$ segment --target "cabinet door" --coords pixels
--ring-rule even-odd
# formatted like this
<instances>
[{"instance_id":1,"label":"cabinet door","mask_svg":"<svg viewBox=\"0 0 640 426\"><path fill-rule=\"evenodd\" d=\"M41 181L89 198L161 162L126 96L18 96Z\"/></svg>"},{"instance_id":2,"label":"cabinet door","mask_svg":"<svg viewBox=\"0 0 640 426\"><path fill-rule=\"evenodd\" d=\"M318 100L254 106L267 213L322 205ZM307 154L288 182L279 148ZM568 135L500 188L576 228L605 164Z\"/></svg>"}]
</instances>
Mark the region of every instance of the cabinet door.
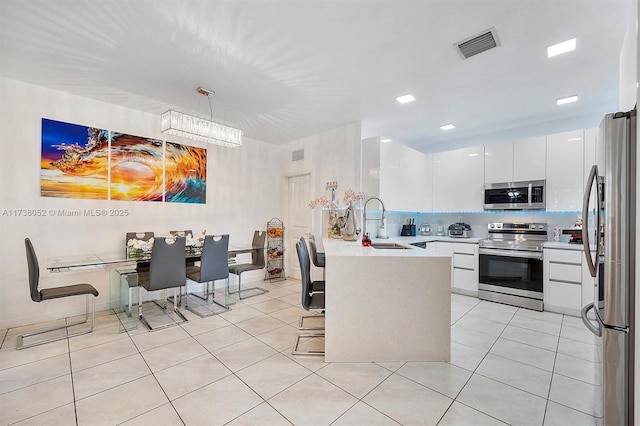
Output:
<instances>
[{"instance_id":1,"label":"cabinet door","mask_svg":"<svg viewBox=\"0 0 640 426\"><path fill-rule=\"evenodd\" d=\"M417 212L432 212L432 156L417 151L398 143L380 143L380 196L384 202L387 210Z\"/></svg>"},{"instance_id":2,"label":"cabinet door","mask_svg":"<svg viewBox=\"0 0 640 426\"><path fill-rule=\"evenodd\" d=\"M545 249L544 254L544 296L545 310L549 310L566 314L577 315L582 306L583 300L583 269L581 255L582 251Z\"/></svg>"},{"instance_id":3,"label":"cabinet door","mask_svg":"<svg viewBox=\"0 0 640 426\"><path fill-rule=\"evenodd\" d=\"M433 154L433 210L439 212L477 212L483 210L484 154L484 146L475 147Z\"/></svg>"},{"instance_id":4,"label":"cabinet door","mask_svg":"<svg viewBox=\"0 0 640 426\"><path fill-rule=\"evenodd\" d=\"M513 148L514 146L512 141L498 143L484 146L485 161L484 168L484 183L494 183L509 182L513 180Z\"/></svg>"},{"instance_id":5,"label":"cabinet door","mask_svg":"<svg viewBox=\"0 0 640 426\"><path fill-rule=\"evenodd\" d=\"M546 178L546 136L532 138L519 140L514 141L513 174L513 181L541 180Z\"/></svg>"},{"instance_id":6,"label":"cabinet door","mask_svg":"<svg viewBox=\"0 0 640 426\"><path fill-rule=\"evenodd\" d=\"M438 241L436 244L436 250L438 254L450 256L452 258L451 267L451 284L453 288L454 277L453 270L453 254L454 248L453 250L454 245L453 243L445 242Z\"/></svg>"},{"instance_id":7,"label":"cabinet door","mask_svg":"<svg viewBox=\"0 0 640 426\"><path fill-rule=\"evenodd\" d=\"M582 207L583 183L583 174L584 132L580 130L547 136L547 160L546 183L546 211L581 211Z\"/></svg>"},{"instance_id":8,"label":"cabinet door","mask_svg":"<svg viewBox=\"0 0 640 426\"><path fill-rule=\"evenodd\" d=\"M453 243L453 279L452 288L460 290L466 294L478 295L478 244L457 243Z\"/></svg>"}]
</instances>

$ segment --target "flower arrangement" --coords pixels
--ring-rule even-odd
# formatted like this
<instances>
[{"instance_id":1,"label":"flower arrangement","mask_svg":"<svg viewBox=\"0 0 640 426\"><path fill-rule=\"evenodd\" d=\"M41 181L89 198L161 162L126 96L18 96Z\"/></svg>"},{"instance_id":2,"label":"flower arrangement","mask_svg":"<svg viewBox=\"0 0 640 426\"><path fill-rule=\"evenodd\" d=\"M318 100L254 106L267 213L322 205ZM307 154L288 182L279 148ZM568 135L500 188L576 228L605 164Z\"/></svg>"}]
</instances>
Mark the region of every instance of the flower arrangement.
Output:
<instances>
[{"instance_id":1,"label":"flower arrangement","mask_svg":"<svg viewBox=\"0 0 640 426\"><path fill-rule=\"evenodd\" d=\"M337 216L337 209L342 208L342 204L336 200L335 193L335 188L331 188L331 199L324 196L319 197L314 199L309 203L309 207L313 209L319 206L329 209L329 225L328 236L335 238L341 238L341 230L344 224L344 218ZM354 204L356 202L365 198L365 193L353 191L352 189L347 189L344 194L342 201L347 207Z\"/></svg>"},{"instance_id":2,"label":"flower arrangement","mask_svg":"<svg viewBox=\"0 0 640 426\"><path fill-rule=\"evenodd\" d=\"M153 247L154 242L154 238L150 238L149 240L145 240L131 239L127 241L127 257L132 258L138 257L142 257L146 254L150 253Z\"/></svg>"},{"instance_id":3,"label":"flower arrangement","mask_svg":"<svg viewBox=\"0 0 640 426\"><path fill-rule=\"evenodd\" d=\"M335 195L332 190L332 198L328 199L325 195L314 199L310 201L309 206L312 209L318 206L328 207L330 211L335 212L335 210L341 207L341 204L335 199ZM352 204L365 198L365 192L356 192L351 189L347 189L344 194L343 198L343 202L347 205Z\"/></svg>"},{"instance_id":4,"label":"flower arrangement","mask_svg":"<svg viewBox=\"0 0 640 426\"><path fill-rule=\"evenodd\" d=\"M343 200L347 205L352 204L365 198L365 193L363 192L355 192L351 189L347 189L343 197Z\"/></svg>"}]
</instances>

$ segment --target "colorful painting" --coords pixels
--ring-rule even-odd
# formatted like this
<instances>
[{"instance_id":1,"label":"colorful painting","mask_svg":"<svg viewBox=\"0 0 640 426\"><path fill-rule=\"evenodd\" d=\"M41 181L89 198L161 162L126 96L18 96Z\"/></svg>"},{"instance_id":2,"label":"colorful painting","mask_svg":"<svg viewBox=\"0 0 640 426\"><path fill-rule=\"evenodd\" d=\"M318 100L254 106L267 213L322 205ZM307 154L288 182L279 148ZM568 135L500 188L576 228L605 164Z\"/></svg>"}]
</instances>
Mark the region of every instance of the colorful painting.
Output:
<instances>
[{"instance_id":1,"label":"colorful painting","mask_svg":"<svg viewBox=\"0 0 640 426\"><path fill-rule=\"evenodd\" d=\"M207 150L204 148L193 147L170 142L166 142L165 147L165 201L170 202L193 203L206 203L206 178Z\"/></svg>"},{"instance_id":2,"label":"colorful painting","mask_svg":"<svg viewBox=\"0 0 640 426\"><path fill-rule=\"evenodd\" d=\"M108 199L108 130L62 122L43 118L42 122L41 145L41 169L40 176L42 196L51 197L81 198L90 199Z\"/></svg>"},{"instance_id":3,"label":"colorful painting","mask_svg":"<svg viewBox=\"0 0 640 426\"><path fill-rule=\"evenodd\" d=\"M111 176L110 180L111 200L147 201L162 201L163 193L163 156L162 141L119 133L111 132Z\"/></svg>"}]
</instances>

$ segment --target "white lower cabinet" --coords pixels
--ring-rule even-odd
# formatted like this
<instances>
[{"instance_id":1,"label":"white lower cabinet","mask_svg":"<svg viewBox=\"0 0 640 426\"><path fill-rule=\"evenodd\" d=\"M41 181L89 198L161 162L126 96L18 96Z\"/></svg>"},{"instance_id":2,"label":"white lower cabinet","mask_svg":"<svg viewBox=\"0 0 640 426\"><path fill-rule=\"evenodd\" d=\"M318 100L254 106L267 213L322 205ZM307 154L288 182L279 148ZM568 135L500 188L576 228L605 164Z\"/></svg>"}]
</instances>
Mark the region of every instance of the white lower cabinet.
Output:
<instances>
[{"instance_id":1,"label":"white lower cabinet","mask_svg":"<svg viewBox=\"0 0 640 426\"><path fill-rule=\"evenodd\" d=\"M593 299L593 280L588 273L587 269L583 264L583 251L574 249L552 249L544 248L544 310L578 316L585 301Z\"/></svg>"},{"instance_id":2,"label":"white lower cabinet","mask_svg":"<svg viewBox=\"0 0 640 426\"><path fill-rule=\"evenodd\" d=\"M438 251L452 256L452 291L454 292L477 297L478 291L478 245L474 243L460 243L438 242Z\"/></svg>"}]
</instances>

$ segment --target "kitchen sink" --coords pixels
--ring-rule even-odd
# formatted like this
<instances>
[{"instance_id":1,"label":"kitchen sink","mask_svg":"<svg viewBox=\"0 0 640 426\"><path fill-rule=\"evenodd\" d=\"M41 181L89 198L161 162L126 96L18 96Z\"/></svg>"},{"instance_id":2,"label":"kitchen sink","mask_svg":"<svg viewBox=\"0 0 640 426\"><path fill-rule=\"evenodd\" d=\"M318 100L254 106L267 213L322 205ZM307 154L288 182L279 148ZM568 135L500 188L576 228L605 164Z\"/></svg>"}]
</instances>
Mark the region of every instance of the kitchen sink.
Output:
<instances>
[{"instance_id":1,"label":"kitchen sink","mask_svg":"<svg viewBox=\"0 0 640 426\"><path fill-rule=\"evenodd\" d=\"M406 247L406 246L395 243L372 243L371 246L372 248L381 249L411 249L410 247Z\"/></svg>"}]
</instances>

